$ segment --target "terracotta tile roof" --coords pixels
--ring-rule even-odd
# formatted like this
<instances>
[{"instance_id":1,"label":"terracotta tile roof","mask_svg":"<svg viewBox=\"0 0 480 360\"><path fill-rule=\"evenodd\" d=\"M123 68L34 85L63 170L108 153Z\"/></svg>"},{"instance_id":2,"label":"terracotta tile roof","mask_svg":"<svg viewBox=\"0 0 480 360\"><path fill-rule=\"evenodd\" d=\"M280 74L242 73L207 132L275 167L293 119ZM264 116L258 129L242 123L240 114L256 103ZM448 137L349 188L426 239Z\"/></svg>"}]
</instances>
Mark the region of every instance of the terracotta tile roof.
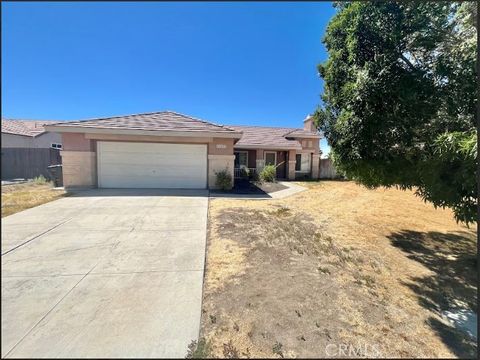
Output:
<instances>
[{"instance_id":1,"label":"terracotta tile roof","mask_svg":"<svg viewBox=\"0 0 480 360\"><path fill-rule=\"evenodd\" d=\"M46 131L43 126L44 125L58 123L58 121L50 121L46 120L42 121L38 120L34 120L2 119L2 127L1 132L10 134L27 136L34 137L44 133Z\"/></svg>"},{"instance_id":2,"label":"terracotta tile roof","mask_svg":"<svg viewBox=\"0 0 480 360\"><path fill-rule=\"evenodd\" d=\"M170 111L137 114L93 119L78 121L72 121L55 124L64 127L80 127L100 129L118 129L135 130L158 131L165 131L210 132L227 132L237 133L234 129L195 118L185 115Z\"/></svg>"},{"instance_id":3,"label":"terracotta tile roof","mask_svg":"<svg viewBox=\"0 0 480 360\"><path fill-rule=\"evenodd\" d=\"M243 146L248 147L256 146L260 147L269 148L296 149L301 149L302 147L299 141L290 138L297 136L311 136L316 134L299 129L291 128L270 127L252 126L236 126L230 126L230 127L243 132L243 136L235 145L236 149Z\"/></svg>"}]
</instances>

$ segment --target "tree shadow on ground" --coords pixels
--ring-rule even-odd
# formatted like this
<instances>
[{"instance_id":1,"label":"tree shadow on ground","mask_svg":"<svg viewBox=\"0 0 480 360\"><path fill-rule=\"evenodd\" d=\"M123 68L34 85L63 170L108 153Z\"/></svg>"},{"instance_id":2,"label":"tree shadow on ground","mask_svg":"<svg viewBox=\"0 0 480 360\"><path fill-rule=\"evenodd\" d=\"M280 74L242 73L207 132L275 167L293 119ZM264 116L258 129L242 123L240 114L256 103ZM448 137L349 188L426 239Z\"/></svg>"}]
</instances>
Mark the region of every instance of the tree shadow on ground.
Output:
<instances>
[{"instance_id":1,"label":"tree shadow on ground","mask_svg":"<svg viewBox=\"0 0 480 360\"><path fill-rule=\"evenodd\" d=\"M422 232L403 230L388 236L393 245L401 249L406 253L408 258L412 259L422 264L434 273L428 276L411 277L409 282L402 283L409 287L417 294L419 303L424 307L440 316L445 310L460 309L469 309L477 313L477 250L475 234L467 232L451 232L447 233L433 232ZM457 356L464 357L477 356L476 342L469 338L468 334L459 331L431 316L428 323L441 338L444 342Z\"/></svg>"}]
</instances>

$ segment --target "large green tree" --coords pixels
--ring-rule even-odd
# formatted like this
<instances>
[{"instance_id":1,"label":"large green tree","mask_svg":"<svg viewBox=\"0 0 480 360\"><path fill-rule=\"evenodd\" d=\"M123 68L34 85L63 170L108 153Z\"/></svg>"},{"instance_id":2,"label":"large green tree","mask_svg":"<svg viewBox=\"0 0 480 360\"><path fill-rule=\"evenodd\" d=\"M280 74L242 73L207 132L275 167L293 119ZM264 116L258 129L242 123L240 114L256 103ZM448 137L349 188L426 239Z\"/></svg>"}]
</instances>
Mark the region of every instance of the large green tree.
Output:
<instances>
[{"instance_id":1,"label":"large green tree","mask_svg":"<svg viewBox=\"0 0 480 360\"><path fill-rule=\"evenodd\" d=\"M478 91L476 66L477 38L476 26L477 16L477 2L371 2L341 3L337 5L337 13L329 23L324 40L329 56L326 62L317 66L324 81L323 105L317 109L315 116L318 126L324 133L332 149L332 157L337 167L348 177L369 187L398 186L403 189L415 188L418 195L438 206L452 208L457 220L468 222L476 221L477 201L476 176L477 153L476 106Z\"/></svg>"}]
</instances>

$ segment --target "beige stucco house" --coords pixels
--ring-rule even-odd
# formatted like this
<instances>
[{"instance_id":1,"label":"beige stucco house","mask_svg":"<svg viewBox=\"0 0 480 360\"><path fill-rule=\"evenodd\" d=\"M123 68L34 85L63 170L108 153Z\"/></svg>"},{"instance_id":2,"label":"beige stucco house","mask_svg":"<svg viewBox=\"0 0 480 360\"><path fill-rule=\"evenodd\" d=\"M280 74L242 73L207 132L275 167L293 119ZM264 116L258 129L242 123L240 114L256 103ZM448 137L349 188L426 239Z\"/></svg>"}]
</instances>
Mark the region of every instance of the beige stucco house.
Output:
<instances>
[{"instance_id":1,"label":"beige stucco house","mask_svg":"<svg viewBox=\"0 0 480 360\"><path fill-rule=\"evenodd\" d=\"M46 126L49 131L57 132L62 135L63 149L61 153L63 165L63 181L66 188L85 187L116 188L215 188L216 172L226 170L235 178L236 170L243 166L258 171L266 164L277 164L277 177L292 180L298 177L318 178L319 144L320 137L316 132L311 118L306 118L303 129L236 126L223 126L171 111L160 112L60 123Z\"/></svg>"}]
</instances>

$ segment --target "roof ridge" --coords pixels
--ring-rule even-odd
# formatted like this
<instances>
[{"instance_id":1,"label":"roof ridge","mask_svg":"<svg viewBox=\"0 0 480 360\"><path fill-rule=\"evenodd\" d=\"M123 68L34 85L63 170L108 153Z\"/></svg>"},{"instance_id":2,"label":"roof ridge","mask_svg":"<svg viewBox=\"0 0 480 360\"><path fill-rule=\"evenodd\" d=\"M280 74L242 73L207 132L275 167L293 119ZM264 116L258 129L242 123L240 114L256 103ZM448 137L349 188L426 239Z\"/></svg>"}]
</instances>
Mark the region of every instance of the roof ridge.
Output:
<instances>
[{"instance_id":1,"label":"roof ridge","mask_svg":"<svg viewBox=\"0 0 480 360\"><path fill-rule=\"evenodd\" d=\"M273 126L255 125L230 125L228 126L243 127L252 127L265 128L282 129L288 129L293 131L298 130L302 130L302 128L283 127Z\"/></svg>"},{"instance_id":2,"label":"roof ridge","mask_svg":"<svg viewBox=\"0 0 480 360\"><path fill-rule=\"evenodd\" d=\"M173 114L182 116L190 118L196 121L216 126L230 130L234 131L234 129L227 127L229 126L222 125L209 121L204 120L193 116L184 114L175 111L169 110L167 110L163 112L168 112Z\"/></svg>"},{"instance_id":3,"label":"roof ridge","mask_svg":"<svg viewBox=\"0 0 480 360\"><path fill-rule=\"evenodd\" d=\"M113 119L118 118L136 116L143 115L147 115L158 114L166 111L153 111L155 112L136 113L124 115L119 115L103 117L90 118L81 120L71 120L71 122L83 122L99 120Z\"/></svg>"},{"instance_id":4,"label":"roof ridge","mask_svg":"<svg viewBox=\"0 0 480 360\"><path fill-rule=\"evenodd\" d=\"M150 112L138 113L123 115L118 115L107 117L102 117L92 118L80 120L74 120L71 122L80 123L91 121L102 120L122 118L129 117L137 116L152 115L165 113L169 113L196 121L206 124L215 126L223 128L227 130L235 131L234 129L208 121L174 111L170 110L164 110L162 111L156 111Z\"/></svg>"}]
</instances>

